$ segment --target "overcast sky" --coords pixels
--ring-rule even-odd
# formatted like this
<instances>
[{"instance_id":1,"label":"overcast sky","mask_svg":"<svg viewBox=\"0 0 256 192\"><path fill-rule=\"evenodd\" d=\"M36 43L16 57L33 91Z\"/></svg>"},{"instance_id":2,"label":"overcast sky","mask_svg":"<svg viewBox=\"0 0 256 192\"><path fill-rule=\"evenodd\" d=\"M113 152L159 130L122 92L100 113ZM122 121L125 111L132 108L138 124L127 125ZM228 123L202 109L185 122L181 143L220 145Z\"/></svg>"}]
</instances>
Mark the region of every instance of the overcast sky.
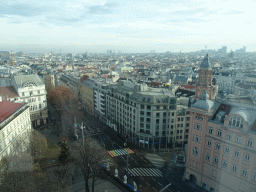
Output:
<instances>
[{"instance_id":1,"label":"overcast sky","mask_svg":"<svg viewBox=\"0 0 256 192\"><path fill-rule=\"evenodd\" d=\"M47 1L23 0L2 0L0 4L0 42L1 50L16 51L43 51L66 52L106 52L107 49L113 49L125 52L148 52L153 49L157 52L164 52L168 51L175 52L181 51L186 52L204 49L206 44L208 49L217 49L224 45L228 45L228 51L237 49L246 46L248 51L255 51L256 34L255 36L256 16L255 8L256 6L256 0L247 0L243 1L237 0L154 0L121 0L117 1L111 0L61 0L57 1L53 0Z\"/></svg>"}]
</instances>

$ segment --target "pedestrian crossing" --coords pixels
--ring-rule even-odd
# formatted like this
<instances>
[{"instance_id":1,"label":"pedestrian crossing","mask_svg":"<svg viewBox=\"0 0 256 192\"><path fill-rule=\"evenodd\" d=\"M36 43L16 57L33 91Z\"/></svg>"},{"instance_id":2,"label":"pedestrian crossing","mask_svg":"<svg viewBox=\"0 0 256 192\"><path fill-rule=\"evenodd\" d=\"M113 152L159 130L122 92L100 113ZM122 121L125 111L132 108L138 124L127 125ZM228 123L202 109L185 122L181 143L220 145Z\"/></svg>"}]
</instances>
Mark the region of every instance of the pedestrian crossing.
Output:
<instances>
[{"instance_id":1,"label":"pedestrian crossing","mask_svg":"<svg viewBox=\"0 0 256 192\"><path fill-rule=\"evenodd\" d=\"M132 169L128 169L128 174L132 176L141 176L156 177L163 177L163 176L160 170L159 170L155 168L134 168Z\"/></svg>"},{"instance_id":2,"label":"pedestrian crossing","mask_svg":"<svg viewBox=\"0 0 256 192\"><path fill-rule=\"evenodd\" d=\"M111 157L115 157L128 154L134 153L134 151L132 151L132 150L128 148L123 148L125 149L118 149L110 151L108 151L108 153Z\"/></svg>"},{"instance_id":3,"label":"pedestrian crossing","mask_svg":"<svg viewBox=\"0 0 256 192\"><path fill-rule=\"evenodd\" d=\"M154 165L158 168L160 168L164 166L165 164L165 160L162 159L159 155L153 154L146 154L145 157Z\"/></svg>"}]
</instances>

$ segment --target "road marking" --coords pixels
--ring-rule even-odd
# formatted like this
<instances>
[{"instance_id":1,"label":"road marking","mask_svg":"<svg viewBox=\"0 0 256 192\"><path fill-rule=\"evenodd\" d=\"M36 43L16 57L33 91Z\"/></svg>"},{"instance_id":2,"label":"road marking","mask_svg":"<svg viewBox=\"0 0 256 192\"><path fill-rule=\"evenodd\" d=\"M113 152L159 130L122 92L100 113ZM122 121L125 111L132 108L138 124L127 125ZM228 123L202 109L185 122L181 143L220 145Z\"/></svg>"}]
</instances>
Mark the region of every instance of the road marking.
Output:
<instances>
[{"instance_id":1,"label":"road marking","mask_svg":"<svg viewBox=\"0 0 256 192\"><path fill-rule=\"evenodd\" d=\"M160 177L162 177L162 172L160 175L158 171L157 173L157 169L151 169L152 171L153 172Z\"/></svg>"},{"instance_id":2,"label":"road marking","mask_svg":"<svg viewBox=\"0 0 256 192\"><path fill-rule=\"evenodd\" d=\"M142 181L143 180L145 179L141 177Z\"/></svg>"},{"instance_id":3,"label":"road marking","mask_svg":"<svg viewBox=\"0 0 256 192\"><path fill-rule=\"evenodd\" d=\"M146 183L150 186L150 185L147 181Z\"/></svg>"},{"instance_id":4,"label":"road marking","mask_svg":"<svg viewBox=\"0 0 256 192\"><path fill-rule=\"evenodd\" d=\"M152 180L156 181L153 177Z\"/></svg>"},{"instance_id":5,"label":"road marking","mask_svg":"<svg viewBox=\"0 0 256 192\"><path fill-rule=\"evenodd\" d=\"M163 177L163 175L159 173L159 170L155 168L133 168L131 169L130 169L132 177L133 176L143 176L158 177Z\"/></svg>"},{"instance_id":6,"label":"road marking","mask_svg":"<svg viewBox=\"0 0 256 192\"><path fill-rule=\"evenodd\" d=\"M158 182L159 185L164 186L162 184Z\"/></svg>"},{"instance_id":7,"label":"road marking","mask_svg":"<svg viewBox=\"0 0 256 192\"><path fill-rule=\"evenodd\" d=\"M162 174L158 169L154 169L157 170L155 171L162 175Z\"/></svg>"}]
</instances>

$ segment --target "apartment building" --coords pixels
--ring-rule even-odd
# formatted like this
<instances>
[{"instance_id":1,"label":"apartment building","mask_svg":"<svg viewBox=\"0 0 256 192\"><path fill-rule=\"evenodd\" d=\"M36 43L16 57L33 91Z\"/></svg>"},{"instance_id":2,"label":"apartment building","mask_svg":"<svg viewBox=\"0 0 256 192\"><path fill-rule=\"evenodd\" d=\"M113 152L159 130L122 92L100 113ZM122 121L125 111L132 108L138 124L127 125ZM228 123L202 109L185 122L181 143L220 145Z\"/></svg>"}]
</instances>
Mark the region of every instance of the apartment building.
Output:
<instances>
[{"instance_id":1,"label":"apartment building","mask_svg":"<svg viewBox=\"0 0 256 192\"><path fill-rule=\"evenodd\" d=\"M187 145L188 140L189 128L190 114L188 108L189 98L187 97L179 97L181 98L177 98L177 109L175 113L173 114L175 115L174 118L171 114L170 118L172 119L170 121L175 123L174 131L173 129L173 125L171 125L171 137L173 134L173 140L172 138L173 143L172 147L184 147L186 143Z\"/></svg>"},{"instance_id":2,"label":"apartment building","mask_svg":"<svg viewBox=\"0 0 256 192\"><path fill-rule=\"evenodd\" d=\"M76 96L78 99L80 92L79 93L80 89L79 90L80 83L80 79L75 77L76 76L62 74L60 77L59 81L59 85L64 86L70 89L70 91L72 91Z\"/></svg>"},{"instance_id":3,"label":"apartment building","mask_svg":"<svg viewBox=\"0 0 256 192\"><path fill-rule=\"evenodd\" d=\"M237 191L248 191L252 192L256 190L256 146L252 143L256 143L256 107L242 103L228 102L214 103L207 98L207 94L203 94L202 96L204 100L197 101L190 109L190 132L187 151L186 178L195 184L211 192L222 191L232 192Z\"/></svg>"},{"instance_id":4,"label":"apartment building","mask_svg":"<svg viewBox=\"0 0 256 192\"><path fill-rule=\"evenodd\" d=\"M95 81L91 79L85 79L80 85L80 89L82 105L83 109L88 113L93 116L94 116L94 97L93 90L95 83Z\"/></svg>"},{"instance_id":5,"label":"apartment building","mask_svg":"<svg viewBox=\"0 0 256 192\"><path fill-rule=\"evenodd\" d=\"M47 92L46 94L45 86L41 80L38 75L32 74L34 75L28 75L14 76L13 79L13 85L18 93L20 98L20 101L28 104L30 108L30 118L32 123L34 127L41 125L46 124L48 116L47 102L46 97Z\"/></svg>"},{"instance_id":6,"label":"apartment building","mask_svg":"<svg viewBox=\"0 0 256 192\"><path fill-rule=\"evenodd\" d=\"M94 95L93 93L94 101L94 116L97 118L99 118L99 120L105 123L107 122L106 113L106 102L107 86L111 83L104 79L98 79L94 81L96 82L95 83L93 89Z\"/></svg>"},{"instance_id":7,"label":"apartment building","mask_svg":"<svg viewBox=\"0 0 256 192\"><path fill-rule=\"evenodd\" d=\"M175 117L176 107L176 100L175 95L168 90L167 89L151 88L144 84L138 84L123 80L118 82L118 84L108 86L108 91L106 97L107 106L106 111L107 123L114 129L124 135L128 135L132 142L142 147L149 148L166 148L171 146L173 136L171 136L171 125L175 126L175 122L171 122L170 116Z\"/></svg>"},{"instance_id":8,"label":"apartment building","mask_svg":"<svg viewBox=\"0 0 256 192\"><path fill-rule=\"evenodd\" d=\"M201 186L203 191L218 192L226 191L224 192L252 192L256 191L256 145L253 144L256 142L256 106L235 102L226 101L214 102L209 99L208 90L213 90L210 87L204 91L204 85L198 84L199 90L203 90L202 94L198 96L200 99L193 103L189 109L190 115L188 144L186 154L186 168L185 177L191 184Z\"/></svg>"},{"instance_id":9,"label":"apartment building","mask_svg":"<svg viewBox=\"0 0 256 192\"><path fill-rule=\"evenodd\" d=\"M24 139L28 134L31 130L31 126L30 115L29 107L27 104L23 103L15 103L4 100L0 96L0 161L5 156L10 155L16 152L17 148L16 142L19 137L23 139L25 141Z\"/></svg>"}]
</instances>

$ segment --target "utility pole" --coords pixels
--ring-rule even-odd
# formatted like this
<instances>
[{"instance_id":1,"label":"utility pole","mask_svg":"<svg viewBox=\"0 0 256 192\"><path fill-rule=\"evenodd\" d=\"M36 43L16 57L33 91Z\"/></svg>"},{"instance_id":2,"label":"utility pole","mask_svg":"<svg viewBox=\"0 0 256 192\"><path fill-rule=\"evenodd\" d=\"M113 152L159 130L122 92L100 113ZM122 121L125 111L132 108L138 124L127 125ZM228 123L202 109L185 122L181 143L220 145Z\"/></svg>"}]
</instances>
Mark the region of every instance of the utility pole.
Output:
<instances>
[{"instance_id":1,"label":"utility pole","mask_svg":"<svg viewBox=\"0 0 256 192\"><path fill-rule=\"evenodd\" d=\"M81 127L82 131L82 135L83 141L83 147L84 145L84 135L83 130L84 126L83 128L83 121Z\"/></svg>"}]
</instances>

